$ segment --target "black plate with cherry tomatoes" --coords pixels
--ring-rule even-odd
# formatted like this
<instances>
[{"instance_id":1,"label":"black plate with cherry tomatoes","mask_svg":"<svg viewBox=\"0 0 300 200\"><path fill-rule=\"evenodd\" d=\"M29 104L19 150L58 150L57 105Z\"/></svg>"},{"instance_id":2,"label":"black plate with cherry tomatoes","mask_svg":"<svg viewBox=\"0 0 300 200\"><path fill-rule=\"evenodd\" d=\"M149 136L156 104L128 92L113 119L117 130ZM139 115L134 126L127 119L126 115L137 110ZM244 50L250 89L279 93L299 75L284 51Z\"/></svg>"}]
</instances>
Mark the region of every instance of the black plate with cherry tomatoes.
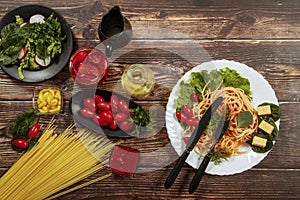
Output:
<instances>
[{"instance_id":1,"label":"black plate with cherry tomatoes","mask_svg":"<svg viewBox=\"0 0 300 200\"><path fill-rule=\"evenodd\" d=\"M86 128L91 130L99 134L104 134L110 137L119 137L126 138L135 136L131 133L134 131L134 123L130 122L130 113L127 109L135 108L139 105L134 102L117 93L105 90L95 89L84 89L86 90L80 91L73 95L70 101L70 109L76 122L77 122Z\"/></svg>"}]
</instances>

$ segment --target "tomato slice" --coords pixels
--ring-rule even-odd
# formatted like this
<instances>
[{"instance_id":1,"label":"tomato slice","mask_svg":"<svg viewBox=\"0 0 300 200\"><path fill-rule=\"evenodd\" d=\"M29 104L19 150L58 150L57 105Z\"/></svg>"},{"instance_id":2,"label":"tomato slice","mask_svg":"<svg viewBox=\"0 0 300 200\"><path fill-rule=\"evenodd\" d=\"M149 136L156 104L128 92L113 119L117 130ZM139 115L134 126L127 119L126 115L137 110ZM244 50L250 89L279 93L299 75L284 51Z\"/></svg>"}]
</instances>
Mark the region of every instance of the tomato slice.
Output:
<instances>
[{"instance_id":1,"label":"tomato slice","mask_svg":"<svg viewBox=\"0 0 300 200\"><path fill-rule=\"evenodd\" d=\"M118 145L114 147L114 148L110 158L110 170L115 173L120 175L127 176L133 176L138 166L140 158L140 152L137 150L132 148L119 145Z\"/></svg>"}]
</instances>

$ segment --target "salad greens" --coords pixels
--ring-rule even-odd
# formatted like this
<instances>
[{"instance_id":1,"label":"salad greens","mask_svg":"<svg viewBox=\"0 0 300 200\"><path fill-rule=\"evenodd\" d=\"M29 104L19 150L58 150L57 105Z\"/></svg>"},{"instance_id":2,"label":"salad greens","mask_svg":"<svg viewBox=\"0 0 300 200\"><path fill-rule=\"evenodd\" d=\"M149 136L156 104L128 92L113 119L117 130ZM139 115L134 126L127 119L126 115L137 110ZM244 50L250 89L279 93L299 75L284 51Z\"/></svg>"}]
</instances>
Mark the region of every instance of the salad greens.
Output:
<instances>
[{"instance_id":1,"label":"salad greens","mask_svg":"<svg viewBox=\"0 0 300 200\"><path fill-rule=\"evenodd\" d=\"M182 82L180 83L179 96L176 102L176 107L180 109L182 106L187 105L192 106L194 102L190 99L191 95L195 93L199 95L199 101L203 100L202 99L202 92L206 93L208 91L213 91L221 87L232 87L239 88L243 89L246 95L251 96L250 83L248 79L242 77L236 70L227 67L223 69L216 69L209 72L207 70L203 70L199 72L192 72L191 77L189 83Z\"/></svg>"},{"instance_id":2,"label":"salad greens","mask_svg":"<svg viewBox=\"0 0 300 200\"><path fill-rule=\"evenodd\" d=\"M2 48L0 52L0 60L5 65L17 64L19 61L18 73L21 80L25 78L22 71L23 69L36 70L41 67L35 62L35 56L38 56L39 58L44 60L47 56L54 57L62 52L62 41L67 37L64 35L62 35L61 26L60 22L51 14L49 17L44 19L44 23L24 23L24 19L17 15L16 18L16 22L10 23L5 26L1 31L0 36L0 44ZM18 55L22 48L26 48L26 55L20 62L18 59Z\"/></svg>"}]
</instances>

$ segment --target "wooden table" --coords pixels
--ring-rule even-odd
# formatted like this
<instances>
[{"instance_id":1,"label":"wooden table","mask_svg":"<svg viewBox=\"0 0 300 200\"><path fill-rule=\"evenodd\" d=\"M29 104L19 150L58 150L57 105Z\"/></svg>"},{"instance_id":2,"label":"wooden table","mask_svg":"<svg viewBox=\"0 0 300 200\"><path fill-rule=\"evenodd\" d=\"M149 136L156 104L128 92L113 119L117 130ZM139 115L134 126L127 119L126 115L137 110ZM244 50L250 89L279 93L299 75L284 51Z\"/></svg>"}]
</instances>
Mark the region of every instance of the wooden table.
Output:
<instances>
[{"instance_id":1,"label":"wooden table","mask_svg":"<svg viewBox=\"0 0 300 200\"><path fill-rule=\"evenodd\" d=\"M130 178L114 175L102 181L61 197L63 199L171 199L179 198L190 199L218 198L223 199L284 199L291 198L300 199L300 143L298 139L300 119L299 115L300 107L300 2L295 0L233 1L229 0L187 1L158 0L146 1L102 0L66 1L54 0L39 2L43 5L51 7L61 13L72 27L74 39L74 50L82 47L95 46L100 43L97 33L98 25L104 13L115 5L119 5L123 13L131 23L135 33L140 33L133 37L132 42L139 44L131 51L110 63L109 76L99 88L110 90L120 81L120 77L126 66L135 63L148 63L165 68L165 72L155 71L157 85L148 98L134 99L146 108L156 105L165 109L171 89L182 75L194 66L205 61L222 59L233 60L246 64L259 72L270 83L277 95L282 113L280 124L280 132L279 137L273 149L263 161L251 169L239 174L227 176L219 176L205 175L199 188L194 194L189 195L187 189L195 170L186 164L173 186L169 189L164 189L163 183L178 157L175 151L170 146L165 126L155 135L149 138L137 139L126 139L125 144L146 153L156 151L155 156L147 160L141 160L140 169L149 172L139 173ZM69 109L69 101L73 91L74 83L66 66L58 75L51 79L40 83L23 83L10 77L0 69L0 175L4 174L20 155L10 148L11 135L7 132L17 114L32 107L32 95L34 87L44 85L52 85L64 88L64 112L56 117L56 124L59 130L63 130L69 124L74 122ZM0 10L0 17L4 16L7 12L21 5L37 3L30 1L1 1ZM188 47L198 43L197 47L205 51L208 55L201 57L193 57L195 52L190 52ZM41 117L41 124L47 124L52 117ZM167 34L161 32L151 31L152 27L159 27L160 30L165 29ZM146 50L138 51L141 47L150 47ZM184 60L185 55L191 62ZM168 49L160 49L163 45Z\"/></svg>"}]
</instances>

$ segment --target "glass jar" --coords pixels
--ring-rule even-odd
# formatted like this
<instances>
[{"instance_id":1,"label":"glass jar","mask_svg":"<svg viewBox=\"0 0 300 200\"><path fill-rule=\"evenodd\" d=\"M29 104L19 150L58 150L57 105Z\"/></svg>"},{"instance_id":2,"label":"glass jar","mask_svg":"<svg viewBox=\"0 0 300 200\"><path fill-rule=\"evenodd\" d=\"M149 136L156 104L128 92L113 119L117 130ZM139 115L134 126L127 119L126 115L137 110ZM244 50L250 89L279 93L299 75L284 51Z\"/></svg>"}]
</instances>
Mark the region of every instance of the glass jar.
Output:
<instances>
[{"instance_id":1,"label":"glass jar","mask_svg":"<svg viewBox=\"0 0 300 200\"><path fill-rule=\"evenodd\" d=\"M143 97L147 95L153 90L155 83L155 78L153 72L148 66L141 64L134 64L125 69L125 70L122 76L122 85L125 90L134 97Z\"/></svg>"}]
</instances>

